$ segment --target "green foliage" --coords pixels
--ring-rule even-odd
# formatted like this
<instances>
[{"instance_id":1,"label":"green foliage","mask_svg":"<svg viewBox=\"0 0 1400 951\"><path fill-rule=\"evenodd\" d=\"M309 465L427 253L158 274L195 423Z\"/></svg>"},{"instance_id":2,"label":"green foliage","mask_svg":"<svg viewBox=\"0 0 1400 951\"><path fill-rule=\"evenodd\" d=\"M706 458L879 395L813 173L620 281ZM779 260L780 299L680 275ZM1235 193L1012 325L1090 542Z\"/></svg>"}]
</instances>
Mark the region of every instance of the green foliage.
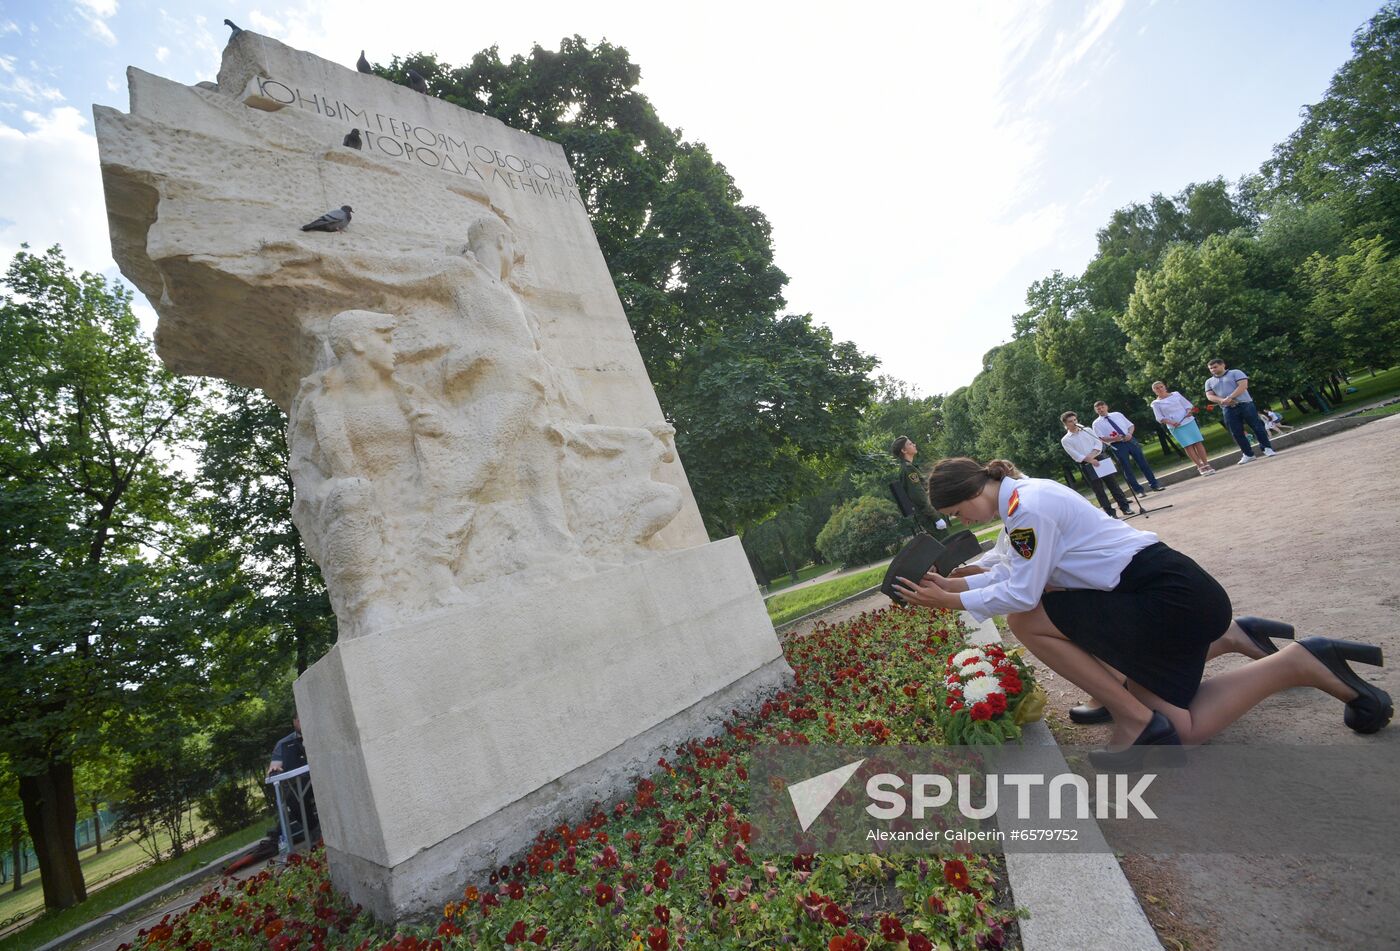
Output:
<instances>
[{"instance_id":1,"label":"green foliage","mask_svg":"<svg viewBox=\"0 0 1400 951\"><path fill-rule=\"evenodd\" d=\"M847 567L864 564L892 554L905 540L904 522L892 500L869 496L864 496L838 506L817 537L817 548L828 561L838 562Z\"/></svg>"},{"instance_id":2,"label":"green foliage","mask_svg":"<svg viewBox=\"0 0 1400 951\"><path fill-rule=\"evenodd\" d=\"M623 48L604 42L592 46L578 36L564 39L556 52L539 47L503 63L495 46L477 54L469 65L454 68L422 54L396 60L380 74L399 80L410 66L425 75L435 95L562 144L664 412L677 428L676 442L701 511L712 536L732 534L771 515L839 472L854 454L858 419L873 392L867 375L876 362L802 316L779 317L786 275L774 264L770 224L759 210L745 204L732 178L702 144L687 142L660 120L648 99L635 89L641 73Z\"/></svg>"},{"instance_id":3,"label":"green foliage","mask_svg":"<svg viewBox=\"0 0 1400 951\"><path fill-rule=\"evenodd\" d=\"M185 579L159 556L182 542L181 508L189 489L168 467L166 460L185 433L184 422L198 399L195 385L174 379L157 361L130 308L130 292L90 273L72 275L58 247L40 255L19 251L4 276L0 308L0 616L5 632L0 644L0 747L18 778L50 908L81 901L84 889L73 844L73 762L142 705L159 703L196 679L200 638L176 597Z\"/></svg>"},{"instance_id":4,"label":"green foliage","mask_svg":"<svg viewBox=\"0 0 1400 951\"><path fill-rule=\"evenodd\" d=\"M246 784L238 779L225 779L208 791L197 797L196 803L201 818L213 828L218 836L230 835L239 831L254 821L261 812L255 806Z\"/></svg>"},{"instance_id":5,"label":"green foliage","mask_svg":"<svg viewBox=\"0 0 1400 951\"><path fill-rule=\"evenodd\" d=\"M1400 359L1400 260L1390 255L1383 238L1353 241L1350 252L1331 259L1316 253L1306 261L1302 268L1310 295L1308 311L1318 327L1330 330L1328 342L1340 346L1342 358L1353 365L1376 368L1388 367Z\"/></svg>"},{"instance_id":6,"label":"green foliage","mask_svg":"<svg viewBox=\"0 0 1400 951\"><path fill-rule=\"evenodd\" d=\"M1352 40L1353 56L1336 72L1321 102L1305 107L1303 124L1279 147L1262 171L1275 190L1308 203L1327 202L1340 212L1355 238L1379 234L1393 244L1400 241L1400 99L1395 78L1400 75L1400 4L1386 3Z\"/></svg>"},{"instance_id":7,"label":"green foliage","mask_svg":"<svg viewBox=\"0 0 1400 951\"><path fill-rule=\"evenodd\" d=\"M199 422L198 472L201 495L193 510L207 532L190 554L192 564L220 563L220 606L225 622L219 626L217 654L222 671L262 684L281 679L281 673L290 667L301 673L335 641L336 625L320 572L308 555L291 518L294 488L290 473L286 416L273 402L257 392L221 384Z\"/></svg>"},{"instance_id":8,"label":"green foliage","mask_svg":"<svg viewBox=\"0 0 1400 951\"><path fill-rule=\"evenodd\" d=\"M1141 274L1127 311L1119 321L1128 337L1127 350L1134 362L1133 383L1142 390L1155 378L1195 399L1203 391L1207 361L1217 356L1248 371L1255 398L1276 398L1296 391L1329 367L1310 367L1301 351L1296 301L1263 273L1265 264L1254 241L1244 236L1213 236L1197 247L1181 244L1169 249L1158 269Z\"/></svg>"},{"instance_id":9,"label":"green foliage","mask_svg":"<svg viewBox=\"0 0 1400 951\"><path fill-rule=\"evenodd\" d=\"M116 808L120 816L116 829L121 835L134 834L153 862L161 858L160 836L164 835L170 843L171 857L180 857L195 836L192 813L195 800L209 788L213 780L213 773L198 751L178 736L165 736L161 741L141 751L130 762L124 778L125 791Z\"/></svg>"}]
</instances>

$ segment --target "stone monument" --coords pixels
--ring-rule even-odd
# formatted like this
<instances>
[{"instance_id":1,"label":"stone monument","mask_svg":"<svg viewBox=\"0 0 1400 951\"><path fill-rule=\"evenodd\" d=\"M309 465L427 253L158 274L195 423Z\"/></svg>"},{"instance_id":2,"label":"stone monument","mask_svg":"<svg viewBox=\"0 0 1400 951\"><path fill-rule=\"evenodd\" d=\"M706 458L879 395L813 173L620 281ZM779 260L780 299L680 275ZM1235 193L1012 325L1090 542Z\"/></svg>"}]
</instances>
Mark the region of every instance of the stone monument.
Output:
<instances>
[{"instance_id":1,"label":"stone monument","mask_svg":"<svg viewBox=\"0 0 1400 951\"><path fill-rule=\"evenodd\" d=\"M339 624L340 642L295 684L334 883L379 916L391 920L434 911L473 878L527 850L536 832L620 796L666 752L782 682L789 673L737 539L709 542L562 148L486 117L245 31L229 41L216 82L188 87L130 68L130 113L94 108L115 260L158 311L157 352L176 373L214 376L264 391L288 412L295 522L323 571ZM301 226L342 205L352 210L343 230L303 231Z\"/></svg>"}]
</instances>

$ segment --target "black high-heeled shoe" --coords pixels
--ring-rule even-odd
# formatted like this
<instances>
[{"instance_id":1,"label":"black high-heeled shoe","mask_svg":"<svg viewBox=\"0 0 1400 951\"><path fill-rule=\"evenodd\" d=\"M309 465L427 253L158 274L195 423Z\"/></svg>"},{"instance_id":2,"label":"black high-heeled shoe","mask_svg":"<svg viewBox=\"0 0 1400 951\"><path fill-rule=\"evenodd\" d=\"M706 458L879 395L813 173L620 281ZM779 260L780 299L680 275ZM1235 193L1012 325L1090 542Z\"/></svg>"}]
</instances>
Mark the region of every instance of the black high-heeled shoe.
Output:
<instances>
[{"instance_id":1,"label":"black high-heeled shoe","mask_svg":"<svg viewBox=\"0 0 1400 951\"><path fill-rule=\"evenodd\" d=\"M1250 616L1236 617L1234 621L1266 656L1277 653L1278 649L1269 638L1288 639L1295 639L1295 627L1283 622Z\"/></svg>"},{"instance_id":2,"label":"black high-heeled shoe","mask_svg":"<svg viewBox=\"0 0 1400 951\"><path fill-rule=\"evenodd\" d=\"M1359 696L1347 703L1343 721L1354 731L1363 734L1375 733L1389 722L1393 714L1393 704L1389 694L1359 677L1349 666L1349 661L1378 667L1384 665L1381 647L1359 643L1314 636L1303 639L1297 642L1310 652L1347 686L1356 691Z\"/></svg>"},{"instance_id":3,"label":"black high-heeled shoe","mask_svg":"<svg viewBox=\"0 0 1400 951\"><path fill-rule=\"evenodd\" d=\"M1129 747L1122 750L1099 749L1090 751L1088 757L1091 764L1100 771L1131 771L1140 767L1147 758L1150 751L1160 755L1154 755L1154 765L1169 766L1178 765L1182 757L1180 736L1172 724L1162 713L1154 711L1151 720ZM1153 750L1154 747L1175 747L1171 750Z\"/></svg>"}]
</instances>

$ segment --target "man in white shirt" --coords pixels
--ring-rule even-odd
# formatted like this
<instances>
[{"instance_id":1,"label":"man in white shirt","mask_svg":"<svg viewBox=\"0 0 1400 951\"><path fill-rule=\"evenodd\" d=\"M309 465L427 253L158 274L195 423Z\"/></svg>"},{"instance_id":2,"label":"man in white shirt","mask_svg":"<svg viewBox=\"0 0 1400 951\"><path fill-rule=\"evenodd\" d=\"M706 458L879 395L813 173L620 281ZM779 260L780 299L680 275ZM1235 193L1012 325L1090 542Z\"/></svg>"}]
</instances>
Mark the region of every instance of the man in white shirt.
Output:
<instances>
[{"instance_id":1,"label":"man in white shirt","mask_svg":"<svg viewBox=\"0 0 1400 951\"><path fill-rule=\"evenodd\" d=\"M1126 497L1117 482L1113 468L1101 474L1095 470L1095 464L1101 462L1105 449L1104 444L1089 430L1079 427L1077 414L1072 411L1066 411L1060 418L1067 432L1060 441L1065 451L1080 467L1091 486L1101 507L1109 516L1115 516L1115 511L1104 490L1105 484L1113 495L1125 517L1134 514Z\"/></svg>"},{"instance_id":2,"label":"man in white shirt","mask_svg":"<svg viewBox=\"0 0 1400 951\"><path fill-rule=\"evenodd\" d=\"M1135 438L1135 426L1123 413L1110 411L1105 401L1099 400L1094 405L1097 416L1092 425L1093 434L1110 446L1132 491L1140 495L1145 492L1133 475L1131 463L1135 463L1150 484L1152 491L1163 491L1164 487L1160 485L1146 458L1141 446Z\"/></svg>"}]
</instances>

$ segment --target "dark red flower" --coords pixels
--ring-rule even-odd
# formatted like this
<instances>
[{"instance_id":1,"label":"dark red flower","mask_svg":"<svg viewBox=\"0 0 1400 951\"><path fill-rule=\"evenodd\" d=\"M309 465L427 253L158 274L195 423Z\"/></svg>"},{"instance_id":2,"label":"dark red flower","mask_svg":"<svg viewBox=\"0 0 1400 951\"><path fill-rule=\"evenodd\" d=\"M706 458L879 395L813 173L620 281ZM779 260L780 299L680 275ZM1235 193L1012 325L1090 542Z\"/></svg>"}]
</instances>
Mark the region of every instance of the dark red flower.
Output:
<instances>
[{"instance_id":1,"label":"dark red flower","mask_svg":"<svg viewBox=\"0 0 1400 951\"><path fill-rule=\"evenodd\" d=\"M519 881L512 881L507 888L507 896L513 900L519 900L524 897L525 891L523 884Z\"/></svg>"},{"instance_id":2,"label":"dark red flower","mask_svg":"<svg viewBox=\"0 0 1400 951\"><path fill-rule=\"evenodd\" d=\"M905 940L906 934L899 919L893 916L885 916L880 919L880 927L881 935L887 942L896 943Z\"/></svg>"},{"instance_id":3,"label":"dark red flower","mask_svg":"<svg viewBox=\"0 0 1400 951\"><path fill-rule=\"evenodd\" d=\"M594 889L595 897L595 904L599 907L603 907L611 903L614 897L614 889L609 885L601 882L596 884Z\"/></svg>"},{"instance_id":4,"label":"dark red flower","mask_svg":"<svg viewBox=\"0 0 1400 951\"><path fill-rule=\"evenodd\" d=\"M669 907L663 904L659 904L654 907L654 915L662 925L669 925L671 915Z\"/></svg>"},{"instance_id":5,"label":"dark red flower","mask_svg":"<svg viewBox=\"0 0 1400 951\"><path fill-rule=\"evenodd\" d=\"M527 929L525 923L521 920L517 920L510 929L505 937L505 941L507 945L514 945L525 941Z\"/></svg>"},{"instance_id":6,"label":"dark red flower","mask_svg":"<svg viewBox=\"0 0 1400 951\"><path fill-rule=\"evenodd\" d=\"M947 883L958 890L964 892L971 892L970 880L966 866L962 861L954 859L944 861L944 878Z\"/></svg>"},{"instance_id":7,"label":"dark red flower","mask_svg":"<svg viewBox=\"0 0 1400 951\"><path fill-rule=\"evenodd\" d=\"M970 711L971 718L975 721L983 721L990 720L994 714L992 708L986 701L973 704Z\"/></svg>"},{"instance_id":8,"label":"dark red flower","mask_svg":"<svg viewBox=\"0 0 1400 951\"><path fill-rule=\"evenodd\" d=\"M841 927L847 924L849 920L845 912L833 901L829 901L822 909L822 917L828 923L836 927Z\"/></svg>"},{"instance_id":9,"label":"dark red flower","mask_svg":"<svg viewBox=\"0 0 1400 951\"><path fill-rule=\"evenodd\" d=\"M850 930L844 934L833 938L828 942L828 951L866 951L867 941Z\"/></svg>"},{"instance_id":10,"label":"dark red flower","mask_svg":"<svg viewBox=\"0 0 1400 951\"><path fill-rule=\"evenodd\" d=\"M649 929L647 937L647 947L652 951L666 951L669 947L669 932L665 927L657 926Z\"/></svg>"},{"instance_id":11,"label":"dark red flower","mask_svg":"<svg viewBox=\"0 0 1400 951\"><path fill-rule=\"evenodd\" d=\"M933 951L933 945L930 939L920 934L910 934L908 937L908 945L909 951Z\"/></svg>"},{"instance_id":12,"label":"dark red flower","mask_svg":"<svg viewBox=\"0 0 1400 951\"><path fill-rule=\"evenodd\" d=\"M548 935L548 931L546 927L540 926L532 933L529 940L533 943L540 946L544 945Z\"/></svg>"},{"instance_id":13,"label":"dark red flower","mask_svg":"<svg viewBox=\"0 0 1400 951\"><path fill-rule=\"evenodd\" d=\"M1005 712L1007 708L1006 696L1001 692L989 694L987 701L994 714L1000 714Z\"/></svg>"}]
</instances>

